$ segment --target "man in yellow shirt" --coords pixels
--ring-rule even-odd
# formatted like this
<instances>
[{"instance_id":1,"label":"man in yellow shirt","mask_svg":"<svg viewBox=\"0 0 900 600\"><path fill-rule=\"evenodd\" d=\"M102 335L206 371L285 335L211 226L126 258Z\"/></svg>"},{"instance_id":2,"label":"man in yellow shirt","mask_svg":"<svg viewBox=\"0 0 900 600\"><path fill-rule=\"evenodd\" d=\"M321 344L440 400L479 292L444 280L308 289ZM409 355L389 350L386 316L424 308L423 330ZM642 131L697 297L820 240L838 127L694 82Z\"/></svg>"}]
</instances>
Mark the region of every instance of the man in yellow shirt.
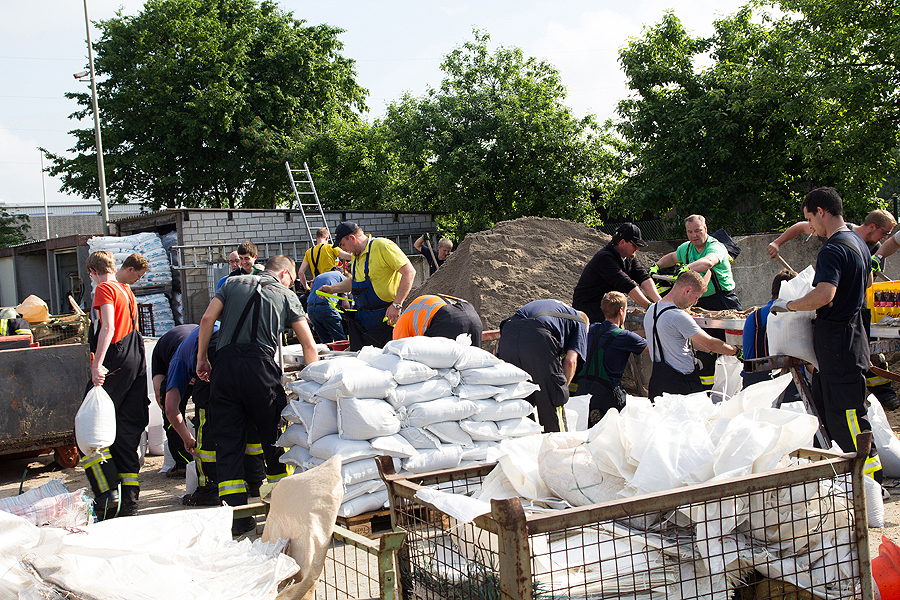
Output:
<instances>
[{"instance_id":1,"label":"man in yellow shirt","mask_svg":"<svg viewBox=\"0 0 900 600\"><path fill-rule=\"evenodd\" d=\"M416 272L409 260L395 243L387 239L367 236L355 222L345 221L338 226L335 233L335 246L352 255L351 278L337 284L322 286L320 290L327 293L352 292L356 305L356 311L345 313L348 329L351 350L358 350L367 345L381 347L392 339L392 328L397 322L405 300L411 289Z\"/></svg>"},{"instance_id":2,"label":"man in yellow shirt","mask_svg":"<svg viewBox=\"0 0 900 600\"><path fill-rule=\"evenodd\" d=\"M312 269L312 279L323 273L334 269L337 259L349 261L352 255L329 243L330 234L328 228L324 227L317 230L315 238L315 245L307 250L298 269L298 279L306 292L311 289L305 274L307 268Z\"/></svg>"}]
</instances>

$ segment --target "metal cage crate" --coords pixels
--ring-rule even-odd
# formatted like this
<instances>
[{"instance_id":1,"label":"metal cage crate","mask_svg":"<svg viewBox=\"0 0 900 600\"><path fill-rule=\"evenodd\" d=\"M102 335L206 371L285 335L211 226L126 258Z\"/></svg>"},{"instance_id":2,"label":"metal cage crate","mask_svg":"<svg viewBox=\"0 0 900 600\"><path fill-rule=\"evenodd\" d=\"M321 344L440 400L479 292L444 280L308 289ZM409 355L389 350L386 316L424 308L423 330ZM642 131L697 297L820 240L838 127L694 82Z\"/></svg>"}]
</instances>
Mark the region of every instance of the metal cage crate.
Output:
<instances>
[{"instance_id":1,"label":"metal cage crate","mask_svg":"<svg viewBox=\"0 0 900 600\"><path fill-rule=\"evenodd\" d=\"M68 315L51 316L49 321L38 324L31 324L32 334L36 343L40 346L47 346L88 343L89 314L77 315Z\"/></svg>"},{"instance_id":2,"label":"metal cage crate","mask_svg":"<svg viewBox=\"0 0 900 600\"><path fill-rule=\"evenodd\" d=\"M378 462L389 491L393 526L407 530L406 544L397 555L403 598L455 600L617 598L652 599L848 599L873 597L862 468L871 443L871 434L863 434L858 455L846 455L803 449L794 454L796 465L768 473L746 476L584 507L526 515L518 498L491 501L491 511L464 525L414 495L422 487L469 495L477 491L493 464L407 477L395 475L391 460Z\"/></svg>"}]
</instances>

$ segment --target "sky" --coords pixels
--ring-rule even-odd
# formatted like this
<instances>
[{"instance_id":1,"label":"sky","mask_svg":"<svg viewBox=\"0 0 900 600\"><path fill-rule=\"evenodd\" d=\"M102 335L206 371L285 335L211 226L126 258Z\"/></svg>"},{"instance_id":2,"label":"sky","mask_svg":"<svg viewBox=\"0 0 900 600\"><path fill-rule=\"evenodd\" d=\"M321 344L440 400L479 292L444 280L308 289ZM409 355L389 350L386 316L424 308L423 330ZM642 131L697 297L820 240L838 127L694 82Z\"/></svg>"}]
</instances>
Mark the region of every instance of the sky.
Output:
<instances>
[{"instance_id":1,"label":"sky","mask_svg":"<svg viewBox=\"0 0 900 600\"><path fill-rule=\"evenodd\" d=\"M418 97L441 84L440 60L450 51L471 39L474 27L491 35L491 52L499 46L519 47L525 55L548 61L558 69L567 91L566 102L578 117L591 113L601 121L615 116L615 105L629 93L618 60L618 50L660 20L665 10L672 10L693 35L710 35L713 21L736 11L746 0L640 0L611 2L607 0L486 0L476 3L435 0L318 0L280 0L279 7L310 24L325 23L342 29L343 55L356 61L357 82L368 91L369 121L381 117L386 106L408 92ZM30 2L0 2L0 66L5 84L0 88L0 202L7 204L43 204L45 191L48 204L84 201L59 191L61 182L42 173L40 146L57 153L68 151L75 144L69 130L92 127L92 119L80 122L67 118L78 108L64 93L89 90L89 83L77 81L72 75L87 69L87 55L84 0L45 0ZM141 12L143 0L87 0L91 22L113 18L120 9L127 16ZM100 31L91 25L91 40L99 39Z\"/></svg>"}]
</instances>

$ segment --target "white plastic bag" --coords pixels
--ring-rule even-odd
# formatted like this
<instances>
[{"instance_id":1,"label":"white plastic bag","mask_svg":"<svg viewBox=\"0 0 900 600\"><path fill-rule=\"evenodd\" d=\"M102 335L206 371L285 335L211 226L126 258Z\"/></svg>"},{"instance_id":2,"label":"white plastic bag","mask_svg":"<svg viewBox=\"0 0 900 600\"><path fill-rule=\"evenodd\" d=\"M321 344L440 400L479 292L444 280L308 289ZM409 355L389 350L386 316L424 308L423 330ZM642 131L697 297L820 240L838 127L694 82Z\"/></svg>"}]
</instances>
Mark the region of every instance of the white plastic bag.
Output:
<instances>
[{"instance_id":1,"label":"white plastic bag","mask_svg":"<svg viewBox=\"0 0 900 600\"><path fill-rule=\"evenodd\" d=\"M813 345L813 326L812 321L815 317L815 311L800 311L771 314L767 321L767 336L770 354L775 355L789 355L809 362L818 368ZM779 295L779 299L792 300L800 298L813 289L812 284L815 273L813 266L809 266L791 280L782 282Z\"/></svg>"},{"instance_id":2,"label":"white plastic bag","mask_svg":"<svg viewBox=\"0 0 900 600\"><path fill-rule=\"evenodd\" d=\"M109 396L102 386L94 386L86 395L75 417L75 428L76 442L80 450L87 456L94 456L99 454L100 450L109 447L115 442L116 434L116 417L114 404Z\"/></svg>"},{"instance_id":3,"label":"white plastic bag","mask_svg":"<svg viewBox=\"0 0 900 600\"><path fill-rule=\"evenodd\" d=\"M741 372L743 368L743 363L733 356L719 355L715 361L715 367L714 384L711 393L712 402L719 402L729 399L741 389L742 385L742 381Z\"/></svg>"}]
</instances>

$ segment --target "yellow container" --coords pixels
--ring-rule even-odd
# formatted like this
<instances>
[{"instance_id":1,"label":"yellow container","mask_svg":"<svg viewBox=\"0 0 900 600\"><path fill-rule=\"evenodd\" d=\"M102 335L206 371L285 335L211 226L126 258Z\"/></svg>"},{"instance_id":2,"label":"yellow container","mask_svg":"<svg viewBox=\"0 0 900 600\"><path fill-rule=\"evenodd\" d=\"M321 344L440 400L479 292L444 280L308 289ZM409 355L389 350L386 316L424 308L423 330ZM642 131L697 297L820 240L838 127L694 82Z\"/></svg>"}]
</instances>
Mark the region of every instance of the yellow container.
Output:
<instances>
[{"instance_id":1,"label":"yellow container","mask_svg":"<svg viewBox=\"0 0 900 600\"><path fill-rule=\"evenodd\" d=\"M867 305L871 312L871 323L877 323L883 317L887 315L894 316L900 316L900 281L893 281L891 282L881 282L875 283L867 289ZM875 295L882 292L893 292L895 296L895 304L898 306L875 306Z\"/></svg>"}]
</instances>

